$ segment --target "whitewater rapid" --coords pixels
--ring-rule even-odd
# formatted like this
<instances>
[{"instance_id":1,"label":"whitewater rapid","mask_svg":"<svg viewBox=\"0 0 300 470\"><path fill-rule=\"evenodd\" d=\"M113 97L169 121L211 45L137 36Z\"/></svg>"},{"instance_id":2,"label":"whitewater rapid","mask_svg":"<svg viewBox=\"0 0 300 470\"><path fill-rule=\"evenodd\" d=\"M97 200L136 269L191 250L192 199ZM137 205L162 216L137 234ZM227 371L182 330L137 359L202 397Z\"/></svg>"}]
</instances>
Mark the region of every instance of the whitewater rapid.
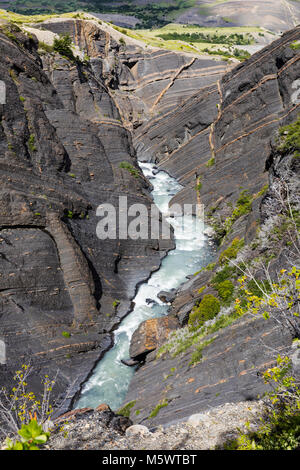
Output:
<instances>
[{"instance_id":1,"label":"whitewater rapid","mask_svg":"<svg viewBox=\"0 0 300 470\"><path fill-rule=\"evenodd\" d=\"M114 334L114 346L104 356L95 368L93 374L83 387L80 397L74 408L90 407L94 408L103 403L108 404L112 410L117 410L125 399L135 368L126 366L121 363L121 359L128 359L130 342L133 333L143 321L168 314L169 305L161 302L157 296L159 292L176 288L186 281L186 277L198 271L212 260L214 256L213 248L209 245L203 233L204 229L203 223L195 222L196 218L192 215L184 217L184 227L182 217L168 217L169 211L169 203L172 198L182 187L176 180L163 171L153 172L154 165L150 163L139 163L146 178L150 179L153 186L152 196L155 204L173 227L176 244L176 248L168 253L162 262L160 269L151 275L148 281L140 286L133 301L135 305L133 311L123 320Z\"/></svg>"}]
</instances>

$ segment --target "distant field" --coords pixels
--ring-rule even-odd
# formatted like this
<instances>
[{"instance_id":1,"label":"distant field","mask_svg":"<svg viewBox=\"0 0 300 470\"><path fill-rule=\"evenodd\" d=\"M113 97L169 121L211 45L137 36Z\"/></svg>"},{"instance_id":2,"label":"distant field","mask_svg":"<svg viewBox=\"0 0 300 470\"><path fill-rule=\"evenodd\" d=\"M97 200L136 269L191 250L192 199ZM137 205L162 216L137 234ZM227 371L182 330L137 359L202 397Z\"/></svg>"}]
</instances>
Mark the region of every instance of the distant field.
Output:
<instances>
[{"instance_id":1,"label":"distant field","mask_svg":"<svg viewBox=\"0 0 300 470\"><path fill-rule=\"evenodd\" d=\"M255 27L227 27L219 28L191 26L176 24L170 24L161 28L144 30L133 30L112 26L117 30L135 39L142 40L147 44L156 47L167 49L200 54L217 55L225 59L235 58L242 61L250 55L246 52L248 46L268 40L271 35L273 40L273 34L261 28Z\"/></svg>"}]
</instances>

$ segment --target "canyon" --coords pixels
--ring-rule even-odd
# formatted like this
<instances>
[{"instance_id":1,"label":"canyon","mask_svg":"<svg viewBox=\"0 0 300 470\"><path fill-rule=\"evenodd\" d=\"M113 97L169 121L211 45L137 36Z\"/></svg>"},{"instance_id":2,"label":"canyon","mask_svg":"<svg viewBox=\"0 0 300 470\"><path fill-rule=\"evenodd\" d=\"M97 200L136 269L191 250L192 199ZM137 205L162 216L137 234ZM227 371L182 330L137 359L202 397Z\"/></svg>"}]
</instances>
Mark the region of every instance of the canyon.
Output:
<instances>
[{"instance_id":1,"label":"canyon","mask_svg":"<svg viewBox=\"0 0 300 470\"><path fill-rule=\"evenodd\" d=\"M270 240L267 246L257 242L258 229L276 215L275 182L282 177L288 186L293 204L299 204L299 164L292 154L281 155L275 145L278 128L295 121L299 112L299 53L300 27L293 28L239 65L207 57L147 47L95 19L55 19L34 24L22 31L13 24L0 24L0 78L6 83L7 103L0 106L1 119L0 134L1 161L0 240L0 338L6 345L6 363L0 365L0 384L11 387L16 369L29 362L35 369L29 384L37 394L41 389L40 380L44 375L56 376L55 397L59 400L67 394L61 412L70 409L98 362L112 345L114 332L124 317L134 309L132 302L139 286L158 270L164 257L174 246L174 240L99 240L96 235L96 207L108 201L118 208L119 196L127 196L129 203L151 204L151 182L142 173L137 162L151 162L177 180L183 188L172 198L171 203L205 204L207 224L214 227L218 245L216 266L193 275L177 289L167 318L183 332L193 307L207 294L216 294L211 280L221 267L221 256L236 240L243 241L244 259L253 259L267 252L272 255L270 271L287 267L294 259L287 253L286 238ZM156 343L151 350L142 350L143 362L133 376L124 405L129 407L131 421L151 427L180 421L195 413L228 403L255 400L266 388L259 374L275 360L261 346L261 342L279 351L290 347L292 335L272 321L246 315L209 337L201 360L191 365L192 347L175 357L164 349L165 335L156 335L159 319L142 325L134 336L146 342L154 336ZM39 47L38 39L49 34L69 34L79 51L79 59L73 60ZM230 217L243 191L251 200L251 209L234 220L224 235L224 224ZM121 164L125 162L130 165L131 173Z\"/></svg>"}]
</instances>

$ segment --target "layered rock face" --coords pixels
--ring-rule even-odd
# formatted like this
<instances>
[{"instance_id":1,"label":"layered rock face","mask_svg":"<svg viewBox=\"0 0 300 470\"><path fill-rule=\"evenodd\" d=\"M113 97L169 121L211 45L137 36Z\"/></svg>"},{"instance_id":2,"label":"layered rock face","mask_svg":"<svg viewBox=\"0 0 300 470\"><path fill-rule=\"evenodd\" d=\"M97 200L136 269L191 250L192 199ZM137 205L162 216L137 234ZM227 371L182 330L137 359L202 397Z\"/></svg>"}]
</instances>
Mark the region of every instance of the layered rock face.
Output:
<instances>
[{"instance_id":1,"label":"layered rock face","mask_svg":"<svg viewBox=\"0 0 300 470\"><path fill-rule=\"evenodd\" d=\"M42 41L48 34L70 34L81 51L82 60L72 61L60 55L39 50L33 27L25 35L15 27L4 25L1 34L1 79L6 83L7 103L1 106L1 279L1 337L6 347L6 364L1 367L1 384L10 386L15 370L23 363L32 363L36 372L31 384L34 390L40 390L39 377L45 375L54 376L58 370L56 395L71 385L66 407L104 352L111 344L111 331L130 310L137 284L148 278L152 270L156 270L167 250L174 246L172 240L98 240L96 233L97 219L96 210L100 204L109 203L115 207L118 215L119 196L127 197L127 204L142 203L150 207L149 186L136 165L136 156L130 133L152 115L167 109L192 94L208 80L215 80L225 71L225 64L165 51L153 50L145 51L135 42L125 45L118 41L120 34L108 27L101 28L97 21L69 20L40 23ZM124 161L135 167L135 174L119 167Z\"/></svg>"},{"instance_id":2,"label":"layered rock face","mask_svg":"<svg viewBox=\"0 0 300 470\"><path fill-rule=\"evenodd\" d=\"M269 271L273 276L283 268L298 262L292 254L282 228L282 236L275 239L271 219L282 212L275 195L278 181L284 181L294 204L299 204L299 161L291 155L277 154L275 148L275 138L278 127L294 121L299 113L298 85L300 53L291 46L300 36L300 28L296 28L227 74L215 85L208 87L165 116L141 127L135 137L135 142L147 149L148 158L160 162L159 166L178 178L185 188L173 198L174 202L185 203L199 200L206 205L207 220L223 231L231 217L231 228L221 234L222 242L219 252L224 252L236 239L244 245L243 254L236 263L271 256ZM134 404L131 415L136 422L151 425L164 424L183 419L192 414L230 401L255 400L266 388L259 374L274 363L274 351L285 352L291 343L292 334L273 320L266 321L262 318L246 316L206 337L202 358L193 359L193 347L187 347L189 334L186 328L178 331L171 349L157 349L147 356L146 363L135 374L126 401ZM223 267L220 261L213 269L200 272L179 288L172 304L172 312L184 326L194 305L199 303L205 294L218 295L211 279ZM233 211L241 194L247 194L252 203L251 208L235 219ZM256 237L258 228L265 222L262 231L268 242ZM264 274L258 269L258 278L262 279ZM270 187L266 194L266 184Z\"/></svg>"},{"instance_id":3,"label":"layered rock face","mask_svg":"<svg viewBox=\"0 0 300 470\"><path fill-rule=\"evenodd\" d=\"M54 20L42 23L39 27L57 34L69 34L80 49L91 58L91 66L96 74L104 80L110 89L109 93L121 115L124 126L132 131L148 120L158 115L162 115L177 106L181 106L184 101L204 87L217 81L229 67L226 62L208 58L200 58L191 54L186 54L153 48L127 36L121 34L109 26L99 25L96 20L86 21L70 19Z\"/></svg>"},{"instance_id":4,"label":"layered rock face","mask_svg":"<svg viewBox=\"0 0 300 470\"><path fill-rule=\"evenodd\" d=\"M36 391L40 388L38 377L45 375L54 376L58 370L56 393L73 384L70 398L90 372L94 364L111 344L110 331L130 309L137 283L148 278L151 271L157 269L163 256L173 245L172 240L99 240L96 234L97 219L96 210L100 204L111 203L118 212L119 196L127 197L128 206L134 203L143 203L150 209L149 185L136 167L134 175L119 165L126 161L135 169L136 160L129 133L123 125L118 109L108 91L102 73L103 64L100 57L93 62L94 68L69 60L57 54L37 55L37 40L23 34L15 28L7 26L0 34L1 50L1 78L6 84L7 103L1 106L1 159L0 163L1 191L0 214L1 236L1 291L0 336L6 347L6 363L0 368L1 384L9 386L15 370L22 364L32 363L36 372L32 386Z\"/></svg>"},{"instance_id":5,"label":"layered rock face","mask_svg":"<svg viewBox=\"0 0 300 470\"><path fill-rule=\"evenodd\" d=\"M134 143L141 158L146 158L160 163L160 167L178 179L185 189L174 197L173 202L197 202L197 194L195 187L198 176L201 180L201 202L209 208L224 208L228 202L234 201L241 185L252 192L262 187L266 183L265 162L270 152L270 136L278 126L293 119L297 114L298 102L296 81L299 73L297 52L288 46L299 38L299 28L287 33L280 39L253 56L246 62L236 67L215 84L209 85L179 106L165 114L146 123L137 130L134 137Z\"/></svg>"}]
</instances>

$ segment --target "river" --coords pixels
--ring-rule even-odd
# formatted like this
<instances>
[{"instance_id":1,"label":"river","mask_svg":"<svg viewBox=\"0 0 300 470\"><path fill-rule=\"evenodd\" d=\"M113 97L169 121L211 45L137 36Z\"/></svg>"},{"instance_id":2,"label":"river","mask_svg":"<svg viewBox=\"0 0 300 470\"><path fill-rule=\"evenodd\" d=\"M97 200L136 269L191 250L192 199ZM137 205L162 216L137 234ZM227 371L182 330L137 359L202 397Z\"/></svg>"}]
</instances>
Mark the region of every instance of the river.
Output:
<instances>
[{"instance_id":1,"label":"river","mask_svg":"<svg viewBox=\"0 0 300 470\"><path fill-rule=\"evenodd\" d=\"M157 295L160 291L170 290L178 287L187 280L186 277L198 271L209 263L214 257L214 249L209 244L203 233L204 227L194 216L185 216L183 224L183 217L167 217L167 221L173 226L176 244L176 248L168 253L162 262L160 269L151 275L148 281L140 286L133 301L135 305L133 311L125 317L114 334L114 345L104 356L95 368L93 374L83 387L80 398L75 404L75 408L90 407L94 408L103 403L107 403L113 410L117 410L124 402L135 368L126 366L121 363L121 359L128 359L130 342L133 333L144 320L166 315L170 306L161 302ZM140 167L146 178L150 179L153 186L152 196L155 203L163 214L168 215L169 211L169 203L172 198L182 187L176 180L163 171L153 172L154 165L150 163L140 163Z\"/></svg>"}]
</instances>

